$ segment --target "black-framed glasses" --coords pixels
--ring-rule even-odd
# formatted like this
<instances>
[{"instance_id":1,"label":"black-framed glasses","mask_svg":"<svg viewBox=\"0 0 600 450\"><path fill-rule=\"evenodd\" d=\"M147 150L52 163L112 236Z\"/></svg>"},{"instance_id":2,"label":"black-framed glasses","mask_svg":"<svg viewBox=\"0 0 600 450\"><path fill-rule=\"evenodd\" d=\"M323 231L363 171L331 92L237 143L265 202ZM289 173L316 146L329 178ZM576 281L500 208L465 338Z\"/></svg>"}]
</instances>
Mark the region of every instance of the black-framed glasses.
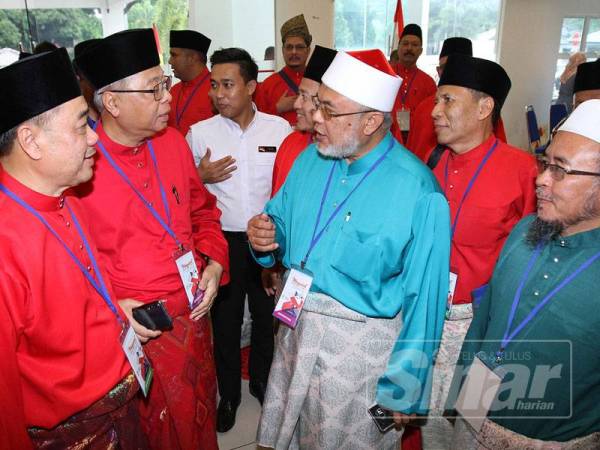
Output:
<instances>
[{"instance_id":1,"label":"black-framed glasses","mask_svg":"<svg viewBox=\"0 0 600 450\"><path fill-rule=\"evenodd\" d=\"M317 95L312 96L313 105L315 109L320 111L325 121L328 121L333 118L358 114L373 112L376 112L373 110L365 110L343 113L334 113L329 110L326 105L320 102Z\"/></svg>"},{"instance_id":2,"label":"black-framed glasses","mask_svg":"<svg viewBox=\"0 0 600 450\"><path fill-rule=\"evenodd\" d=\"M172 85L172 76L164 76L163 80L155 85L152 89L140 90L107 90L102 92L130 93L150 93L154 94L155 101L159 101L163 98L165 91L169 91Z\"/></svg>"},{"instance_id":3,"label":"black-framed glasses","mask_svg":"<svg viewBox=\"0 0 600 450\"><path fill-rule=\"evenodd\" d=\"M537 160L538 173L541 174L548 170L550 171L550 174L555 181L559 181L563 180L566 175L573 175L596 176L600 176L600 173L591 172L575 170L567 169L561 166L554 164L552 164L545 160L541 158Z\"/></svg>"}]
</instances>

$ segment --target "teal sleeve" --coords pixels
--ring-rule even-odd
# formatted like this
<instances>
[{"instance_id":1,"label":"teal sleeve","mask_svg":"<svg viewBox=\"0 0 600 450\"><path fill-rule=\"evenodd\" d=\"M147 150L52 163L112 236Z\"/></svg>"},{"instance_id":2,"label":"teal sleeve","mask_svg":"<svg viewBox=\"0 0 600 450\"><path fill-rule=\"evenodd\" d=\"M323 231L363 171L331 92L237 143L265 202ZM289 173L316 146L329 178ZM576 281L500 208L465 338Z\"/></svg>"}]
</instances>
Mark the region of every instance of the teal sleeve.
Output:
<instances>
[{"instance_id":1,"label":"teal sleeve","mask_svg":"<svg viewBox=\"0 0 600 450\"><path fill-rule=\"evenodd\" d=\"M442 331L449 283L450 232L449 213L446 199L439 193L432 193L425 196L417 202L412 229L413 239L404 261L402 296L403 326L390 357L386 371L379 380L377 390L377 402L386 408L408 414L426 414L428 410L434 354L438 349Z\"/></svg>"},{"instance_id":2,"label":"teal sleeve","mask_svg":"<svg viewBox=\"0 0 600 450\"><path fill-rule=\"evenodd\" d=\"M287 210L286 205L289 204L290 193L293 188L293 183L289 175L284 184L273 198L266 204L263 212L270 217L276 228L276 233L275 240L279 246L277 250L272 252L257 252L250 247L251 252L257 263L264 267L269 268L274 266L277 260L282 260L285 253L286 243L286 230L285 226Z\"/></svg>"}]
</instances>

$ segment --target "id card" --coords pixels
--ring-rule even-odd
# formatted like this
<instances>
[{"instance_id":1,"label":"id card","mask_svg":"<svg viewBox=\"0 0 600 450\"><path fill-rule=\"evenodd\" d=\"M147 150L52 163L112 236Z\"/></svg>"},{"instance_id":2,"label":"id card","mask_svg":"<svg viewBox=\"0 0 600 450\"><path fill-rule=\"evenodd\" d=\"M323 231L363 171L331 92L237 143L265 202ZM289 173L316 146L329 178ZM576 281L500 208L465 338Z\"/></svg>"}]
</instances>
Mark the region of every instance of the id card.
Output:
<instances>
[{"instance_id":1,"label":"id card","mask_svg":"<svg viewBox=\"0 0 600 450\"><path fill-rule=\"evenodd\" d=\"M121 343L122 347L133 370L133 372L145 397L146 397L153 378L153 369L143 350L142 345L131 326L129 326L122 332Z\"/></svg>"},{"instance_id":2,"label":"id card","mask_svg":"<svg viewBox=\"0 0 600 450\"><path fill-rule=\"evenodd\" d=\"M455 407L456 411L474 428L475 432L479 432L487 416L493 401L500 387L503 377L503 371L498 368L493 372L483 361L478 353L475 357L464 382L458 395Z\"/></svg>"},{"instance_id":3,"label":"id card","mask_svg":"<svg viewBox=\"0 0 600 450\"><path fill-rule=\"evenodd\" d=\"M296 326L306 299L313 281L313 275L309 272L298 268L292 267L289 272L285 281L273 313L274 318L275 317L294 330Z\"/></svg>"},{"instance_id":4,"label":"id card","mask_svg":"<svg viewBox=\"0 0 600 450\"><path fill-rule=\"evenodd\" d=\"M194 256L192 251L183 249L175 253L174 257L183 286L191 309L193 310L202 300L203 292L199 287L200 277L195 261Z\"/></svg>"},{"instance_id":5,"label":"id card","mask_svg":"<svg viewBox=\"0 0 600 450\"><path fill-rule=\"evenodd\" d=\"M456 271L451 271L449 274L449 287L447 301L446 318L449 318L452 310L453 298L455 291L458 278Z\"/></svg>"},{"instance_id":6,"label":"id card","mask_svg":"<svg viewBox=\"0 0 600 450\"><path fill-rule=\"evenodd\" d=\"M401 131L406 132L410 131L410 110L403 109L396 112L396 118L400 129Z\"/></svg>"}]
</instances>

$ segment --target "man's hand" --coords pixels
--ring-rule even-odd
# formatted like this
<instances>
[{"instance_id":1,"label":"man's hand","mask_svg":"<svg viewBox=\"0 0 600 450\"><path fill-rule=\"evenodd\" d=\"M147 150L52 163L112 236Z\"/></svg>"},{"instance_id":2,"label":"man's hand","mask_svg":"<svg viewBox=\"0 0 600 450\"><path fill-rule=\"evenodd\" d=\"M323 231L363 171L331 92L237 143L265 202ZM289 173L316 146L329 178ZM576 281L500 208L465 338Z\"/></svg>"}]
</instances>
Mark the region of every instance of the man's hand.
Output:
<instances>
[{"instance_id":1,"label":"man's hand","mask_svg":"<svg viewBox=\"0 0 600 450\"><path fill-rule=\"evenodd\" d=\"M416 419L416 414L412 414L408 415L398 412L393 412L393 419L395 423L395 427L397 431L403 428L410 422Z\"/></svg>"},{"instance_id":2,"label":"man's hand","mask_svg":"<svg viewBox=\"0 0 600 450\"><path fill-rule=\"evenodd\" d=\"M276 106L277 113L282 113L294 110L294 104L298 96L299 95L295 95L289 96L287 90L279 99Z\"/></svg>"},{"instance_id":3,"label":"man's hand","mask_svg":"<svg viewBox=\"0 0 600 450\"><path fill-rule=\"evenodd\" d=\"M132 299L123 299L118 301L119 306L127 318L135 333L139 339L142 343L146 343L150 339L156 338L162 334L162 332L158 330L153 331L147 328L140 324L133 318L132 313L132 309L136 307L144 305L144 303L140 301Z\"/></svg>"},{"instance_id":4,"label":"man's hand","mask_svg":"<svg viewBox=\"0 0 600 450\"><path fill-rule=\"evenodd\" d=\"M268 296L272 296L276 295L281 288L282 279L281 274L278 268L271 268L267 269L263 269L261 273L261 279L263 288Z\"/></svg>"},{"instance_id":5,"label":"man's hand","mask_svg":"<svg viewBox=\"0 0 600 450\"><path fill-rule=\"evenodd\" d=\"M269 252L277 249L278 245L275 241L275 226L266 214L262 213L251 218L248 223L247 235L250 243L253 249L259 252Z\"/></svg>"},{"instance_id":6,"label":"man's hand","mask_svg":"<svg viewBox=\"0 0 600 450\"><path fill-rule=\"evenodd\" d=\"M202 273L202 276L199 285L200 289L204 290L204 296L201 302L190 314L190 319L194 320L198 320L209 312L212 305L217 294L219 285L223 271L223 267L217 262L213 260L209 260L209 262Z\"/></svg>"},{"instance_id":7,"label":"man's hand","mask_svg":"<svg viewBox=\"0 0 600 450\"><path fill-rule=\"evenodd\" d=\"M198 168L198 173L202 181L208 184L217 183L229 179L232 175L230 174L238 168L234 165L236 160L230 155L213 162L210 161L211 153L211 149L207 147L205 156L200 160L200 164Z\"/></svg>"}]
</instances>

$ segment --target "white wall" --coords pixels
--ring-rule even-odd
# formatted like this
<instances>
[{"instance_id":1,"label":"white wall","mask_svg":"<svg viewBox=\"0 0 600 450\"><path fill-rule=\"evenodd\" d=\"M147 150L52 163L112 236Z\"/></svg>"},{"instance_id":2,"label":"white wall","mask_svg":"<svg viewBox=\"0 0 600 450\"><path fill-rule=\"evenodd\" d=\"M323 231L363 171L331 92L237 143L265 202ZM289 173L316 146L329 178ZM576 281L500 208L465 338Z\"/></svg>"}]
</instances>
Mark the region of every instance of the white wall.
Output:
<instances>
[{"instance_id":1,"label":"white wall","mask_svg":"<svg viewBox=\"0 0 600 450\"><path fill-rule=\"evenodd\" d=\"M512 81L512 87L502 113L509 143L527 149L528 140L525 116L525 106L530 104L534 106L540 125L547 124L561 31L562 19L567 16L582 15L600 15L600 0L504 0L503 19L500 32L499 51L499 61L508 73Z\"/></svg>"},{"instance_id":2,"label":"white wall","mask_svg":"<svg viewBox=\"0 0 600 450\"><path fill-rule=\"evenodd\" d=\"M236 46L241 47L248 51L258 63L263 60L266 47L275 45L275 37L274 0L233 0L233 42Z\"/></svg>"}]
</instances>

